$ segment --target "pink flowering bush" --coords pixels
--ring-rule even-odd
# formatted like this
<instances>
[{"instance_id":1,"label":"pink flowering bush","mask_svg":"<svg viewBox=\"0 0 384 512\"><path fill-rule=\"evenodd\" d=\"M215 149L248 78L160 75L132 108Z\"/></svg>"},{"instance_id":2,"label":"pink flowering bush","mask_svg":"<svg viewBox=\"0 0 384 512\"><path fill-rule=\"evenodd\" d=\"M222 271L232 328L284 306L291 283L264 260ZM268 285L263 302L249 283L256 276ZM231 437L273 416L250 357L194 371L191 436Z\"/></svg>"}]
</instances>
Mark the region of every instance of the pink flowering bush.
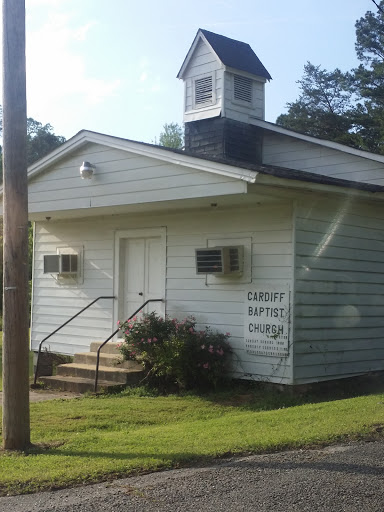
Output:
<instances>
[{"instance_id":1,"label":"pink flowering bush","mask_svg":"<svg viewBox=\"0 0 384 512\"><path fill-rule=\"evenodd\" d=\"M141 363L147 372L148 380L158 386L166 386L177 384L180 389L214 388L227 377L228 361L231 350L228 341L229 333L216 332L207 327L203 330L197 330L195 318L189 317L181 321L167 317L163 318L153 312L144 315L140 318L135 317L131 320L119 325L125 340L120 346L120 350L125 359L134 360Z\"/></svg>"}]
</instances>

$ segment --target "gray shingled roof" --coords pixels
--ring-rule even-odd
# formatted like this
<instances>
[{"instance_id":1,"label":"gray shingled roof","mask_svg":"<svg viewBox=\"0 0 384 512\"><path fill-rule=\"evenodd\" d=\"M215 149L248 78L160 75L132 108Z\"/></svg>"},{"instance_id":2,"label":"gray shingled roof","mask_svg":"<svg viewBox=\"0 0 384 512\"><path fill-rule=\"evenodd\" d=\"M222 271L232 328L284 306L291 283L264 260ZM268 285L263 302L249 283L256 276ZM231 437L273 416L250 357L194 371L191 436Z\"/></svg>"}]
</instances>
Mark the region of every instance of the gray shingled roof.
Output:
<instances>
[{"instance_id":1,"label":"gray shingled roof","mask_svg":"<svg viewBox=\"0 0 384 512\"><path fill-rule=\"evenodd\" d=\"M272 165L251 163L223 158L214 157L206 155L198 155L192 151L188 151L166 147L114 136L108 136L113 138L136 143L145 146L152 147L165 152L170 152L182 155L193 157L197 159L220 163L257 172L262 174L290 180L295 180L320 184L325 185L330 185L376 193L384 193L384 186L370 183L341 179L310 172Z\"/></svg>"},{"instance_id":2,"label":"gray shingled roof","mask_svg":"<svg viewBox=\"0 0 384 512\"><path fill-rule=\"evenodd\" d=\"M261 76L269 80L271 79L271 76L252 49L249 44L236 40L202 29L200 30L214 50L224 65L256 75Z\"/></svg>"},{"instance_id":3,"label":"gray shingled roof","mask_svg":"<svg viewBox=\"0 0 384 512\"><path fill-rule=\"evenodd\" d=\"M252 49L249 44L220 35L203 29L199 29L196 36L201 32L207 40L216 54L224 65L238 70L247 72L265 78L269 80L272 79L269 73ZM188 53L181 69L183 68L186 59L188 58L189 52ZM177 76L180 78L180 70Z\"/></svg>"}]
</instances>

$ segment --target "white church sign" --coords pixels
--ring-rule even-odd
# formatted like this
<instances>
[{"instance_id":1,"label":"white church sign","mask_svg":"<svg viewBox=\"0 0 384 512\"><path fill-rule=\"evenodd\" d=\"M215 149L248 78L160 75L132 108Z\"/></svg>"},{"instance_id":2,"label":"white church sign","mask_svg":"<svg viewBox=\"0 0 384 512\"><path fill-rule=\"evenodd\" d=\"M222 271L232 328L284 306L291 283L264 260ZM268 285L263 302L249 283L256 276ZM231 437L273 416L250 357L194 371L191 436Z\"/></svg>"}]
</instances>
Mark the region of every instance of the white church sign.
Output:
<instances>
[{"instance_id":1,"label":"white church sign","mask_svg":"<svg viewBox=\"0 0 384 512\"><path fill-rule=\"evenodd\" d=\"M273 285L268 283L255 286L245 291L245 317L244 328L245 348L247 353L266 356L288 357L289 353L290 309L290 293L288 285Z\"/></svg>"}]
</instances>

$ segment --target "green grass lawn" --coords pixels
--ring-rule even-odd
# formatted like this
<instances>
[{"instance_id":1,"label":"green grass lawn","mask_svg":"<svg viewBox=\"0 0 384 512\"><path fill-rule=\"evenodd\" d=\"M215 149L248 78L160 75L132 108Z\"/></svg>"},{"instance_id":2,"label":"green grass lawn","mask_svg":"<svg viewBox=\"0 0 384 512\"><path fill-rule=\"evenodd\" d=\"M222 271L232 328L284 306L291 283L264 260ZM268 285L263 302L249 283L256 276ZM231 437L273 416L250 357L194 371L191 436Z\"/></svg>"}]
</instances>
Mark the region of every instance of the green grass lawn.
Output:
<instances>
[{"instance_id":1,"label":"green grass lawn","mask_svg":"<svg viewBox=\"0 0 384 512\"><path fill-rule=\"evenodd\" d=\"M31 425L32 441L35 445L28 454L0 452L0 494L31 492L106 479L113 476L133 474L144 471L151 471L199 462L203 463L213 458L230 454L253 453L309 446L365 436L381 436L379 432L384 421L384 393L326 402L307 403L303 400L261 390L221 394L214 397L174 396L163 397L119 395L44 402L31 404Z\"/></svg>"}]
</instances>

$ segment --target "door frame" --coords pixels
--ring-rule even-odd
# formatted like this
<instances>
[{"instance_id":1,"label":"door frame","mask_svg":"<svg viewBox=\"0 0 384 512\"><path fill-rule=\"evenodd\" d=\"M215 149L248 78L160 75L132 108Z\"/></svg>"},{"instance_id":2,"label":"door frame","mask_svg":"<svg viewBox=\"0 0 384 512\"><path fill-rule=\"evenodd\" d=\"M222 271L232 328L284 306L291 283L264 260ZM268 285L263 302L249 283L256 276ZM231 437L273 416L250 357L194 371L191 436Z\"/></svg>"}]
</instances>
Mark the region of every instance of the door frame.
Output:
<instances>
[{"instance_id":1,"label":"door frame","mask_svg":"<svg viewBox=\"0 0 384 512\"><path fill-rule=\"evenodd\" d=\"M166 311L166 227L159 227L155 228L135 228L127 230L119 230L115 232L114 251L114 295L116 298L115 302L116 306L114 309L114 324L117 328L117 324L120 307L120 302L123 298L119 296L122 285L122 279L121 266L124 262L120 261L121 245L123 240L129 239L159 237L161 238L161 259L160 264L163 269L164 275L162 290L161 294L164 301L164 315Z\"/></svg>"}]
</instances>

